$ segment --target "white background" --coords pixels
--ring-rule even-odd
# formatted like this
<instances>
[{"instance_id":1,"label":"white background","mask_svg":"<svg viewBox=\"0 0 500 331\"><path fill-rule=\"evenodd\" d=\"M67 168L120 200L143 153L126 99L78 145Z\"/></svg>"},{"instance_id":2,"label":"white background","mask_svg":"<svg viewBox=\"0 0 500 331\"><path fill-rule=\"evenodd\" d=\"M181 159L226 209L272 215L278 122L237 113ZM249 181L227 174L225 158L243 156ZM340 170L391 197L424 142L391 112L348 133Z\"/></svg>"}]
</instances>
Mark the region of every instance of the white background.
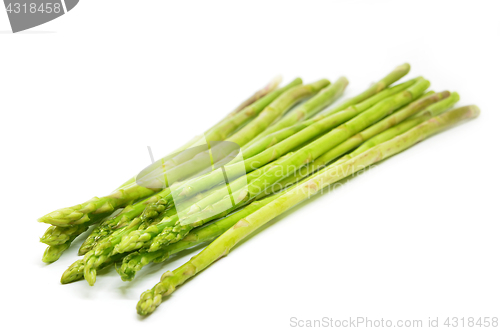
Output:
<instances>
[{"instance_id":1,"label":"white background","mask_svg":"<svg viewBox=\"0 0 500 331\"><path fill-rule=\"evenodd\" d=\"M290 329L290 317L305 319L364 317L375 319L424 319L431 317L500 317L499 216L498 128L500 117L498 98L500 66L500 26L498 1L154 1L82 0L68 15L23 33L11 35L6 13L0 9L1 51L0 91L2 162L2 273L2 324L40 330L69 329L74 330L160 328L172 330L273 330ZM41 215L109 192L149 163L148 144L156 151L172 150L212 125L244 99L278 73L288 81L299 75L306 83L324 77L333 80L343 74L351 80L345 95L354 95L405 61L413 65L409 77L423 75L432 82L431 89L458 91L462 98L459 105L476 104L482 109L481 117L434 137L386 161L359 177L350 180L340 189L318 197L292 210L176 291L150 318L138 318L134 308L141 293L155 284L163 271L174 269L188 259L191 253L143 270L132 283L123 283L113 269L98 277L94 288L83 282L60 286L60 274L74 261L81 238L56 264L44 265L40 259L46 246L37 241L47 226L36 222Z\"/></svg>"}]
</instances>

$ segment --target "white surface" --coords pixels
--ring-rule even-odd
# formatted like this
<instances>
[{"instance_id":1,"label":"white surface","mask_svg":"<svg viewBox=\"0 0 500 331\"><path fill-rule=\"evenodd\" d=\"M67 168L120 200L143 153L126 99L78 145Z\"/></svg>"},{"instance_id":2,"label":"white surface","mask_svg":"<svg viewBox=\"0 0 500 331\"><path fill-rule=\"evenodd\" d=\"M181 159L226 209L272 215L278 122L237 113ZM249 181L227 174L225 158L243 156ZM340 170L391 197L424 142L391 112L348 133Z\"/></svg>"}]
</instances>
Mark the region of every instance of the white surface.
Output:
<instances>
[{"instance_id":1,"label":"white surface","mask_svg":"<svg viewBox=\"0 0 500 331\"><path fill-rule=\"evenodd\" d=\"M25 326L39 330L137 329L142 327L175 330L223 330L290 329L290 317L305 319L364 317L375 319L423 319L426 324L428 317L500 317L499 214L498 128L500 121L498 97L500 66L498 2L420 1L267 1L237 2L123 1L82 1L66 16L18 35L10 35L7 15L0 10L2 61L0 89L3 196L2 316L0 325ZM61 273L74 261L81 238L58 262L47 266L40 261L45 246L37 241L47 226L36 222L37 217L58 208L82 202L95 195L103 195L149 163L148 146L171 151L212 124L277 73L288 81L299 75L307 82L324 77L333 79L345 74L351 82L345 95L354 95L404 61L412 64L411 78L422 74L432 82L432 89L458 91L462 98L459 105L476 104L483 110L480 118L440 134L387 161L335 191L295 208L178 290L152 316L142 321L134 311L138 295L158 282L162 271L171 270L188 259L188 255L144 270L133 283L123 283L113 269L99 277L93 289L84 282L63 286L58 283Z\"/></svg>"}]
</instances>

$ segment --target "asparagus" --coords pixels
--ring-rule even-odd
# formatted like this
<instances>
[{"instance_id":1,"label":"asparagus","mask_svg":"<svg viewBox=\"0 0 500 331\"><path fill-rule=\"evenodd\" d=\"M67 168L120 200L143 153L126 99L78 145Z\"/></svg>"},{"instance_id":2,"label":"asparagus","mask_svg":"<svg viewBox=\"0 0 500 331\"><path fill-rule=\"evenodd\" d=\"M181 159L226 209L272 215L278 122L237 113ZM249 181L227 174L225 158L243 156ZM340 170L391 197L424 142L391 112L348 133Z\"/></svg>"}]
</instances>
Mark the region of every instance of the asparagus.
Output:
<instances>
[{"instance_id":1,"label":"asparagus","mask_svg":"<svg viewBox=\"0 0 500 331\"><path fill-rule=\"evenodd\" d=\"M64 251L68 249L71 243L72 242L66 242L61 244L55 245L51 245L46 248L42 257L42 261L46 263L52 263L58 260Z\"/></svg>"},{"instance_id":2,"label":"asparagus","mask_svg":"<svg viewBox=\"0 0 500 331\"><path fill-rule=\"evenodd\" d=\"M84 232L88 229L88 225L78 225L71 227L66 227L50 226L46 231L42 237L40 238L40 242L53 246L62 244L70 240L73 236L78 235Z\"/></svg>"},{"instance_id":3,"label":"asparagus","mask_svg":"<svg viewBox=\"0 0 500 331\"><path fill-rule=\"evenodd\" d=\"M202 211L192 214L188 213L161 223L163 227L155 226L150 230L148 229L144 232L136 233L121 244L118 252L142 248L151 242L149 250L154 251L181 239L194 228L212 220L214 216L226 211L231 210L236 207L231 197L238 197L239 206L249 202L263 192L268 186L281 179L284 174L284 170L295 169L300 165L309 162L350 137L395 110L420 96L430 83L423 79L419 79L415 84L406 90L380 102L363 113L350 121L313 142L289 157L276 162L273 166L245 187L230 195L221 192L216 196L210 196L200 201L196 209ZM229 173L229 167L225 170Z\"/></svg>"},{"instance_id":4,"label":"asparagus","mask_svg":"<svg viewBox=\"0 0 500 331\"><path fill-rule=\"evenodd\" d=\"M314 176L238 222L210 244L201 252L192 258L186 263L172 272L168 271L162 275L160 282L151 289L144 292L137 305L137 312L142 315L151 314L161 303L163 297L171 294L176 288L187 280L203 270L218 259L228 254L231 249L242 240L268 222L274 218L318 192L323 188L373 164L405 150L430 136L463 120L478 116L480 110L475 105L456 109L433 118L423 123L401 135L386 142L376 146L353 158L341 164L328 167Z\"/></svg>"}]
</instances>

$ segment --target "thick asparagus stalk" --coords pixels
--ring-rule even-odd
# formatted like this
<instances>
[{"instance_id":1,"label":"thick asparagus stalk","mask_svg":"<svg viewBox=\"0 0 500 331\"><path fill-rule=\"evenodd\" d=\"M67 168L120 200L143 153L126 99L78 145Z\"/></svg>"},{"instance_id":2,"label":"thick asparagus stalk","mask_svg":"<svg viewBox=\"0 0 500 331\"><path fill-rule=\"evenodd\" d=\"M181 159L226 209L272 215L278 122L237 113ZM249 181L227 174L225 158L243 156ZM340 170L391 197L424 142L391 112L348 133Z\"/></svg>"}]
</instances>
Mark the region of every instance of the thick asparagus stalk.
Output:
<instances>
[{"instance_id":1,"label":"thick asparagus stalk","mask_svg":"<svg viewBox=\"0 0 500 331\"><path fill-rule=\"evenodd\" d=\"M176 288L187 280L203 270L218 259L228 254L231 249L242 240L268 222L285 211L305 200L323 188L373 164L400 152L438 132L465 119L476 117L479 113L479 109L473 105L456 109L427 121L399 136L377 146L341 164L328 167L311 178L250 215L241 220L214 241L201 252L192 258L185 264L171 272L169 271L163 274L160 282L151 289L144 292L137 305L137 312L142 315L150 314L160 305L163 297L171 294Z\"/></svg>"}]
</instances>

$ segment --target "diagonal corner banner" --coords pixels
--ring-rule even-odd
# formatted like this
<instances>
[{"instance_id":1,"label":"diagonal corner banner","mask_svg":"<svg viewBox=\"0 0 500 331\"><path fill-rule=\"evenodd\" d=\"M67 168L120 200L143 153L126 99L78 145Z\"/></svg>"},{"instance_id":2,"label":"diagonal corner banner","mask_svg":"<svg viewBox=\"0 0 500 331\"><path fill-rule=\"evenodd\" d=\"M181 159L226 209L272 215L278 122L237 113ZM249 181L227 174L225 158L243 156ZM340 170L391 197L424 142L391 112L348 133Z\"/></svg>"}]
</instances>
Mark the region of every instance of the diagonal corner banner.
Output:
<instances>
[{"instance_id":1,"label":"diagonal corner banner","mask_svg":"<svg viewBox=\"0 0 500 331\"><path fill-rule=\"evenodd\" d=\"M76 6L79 0L4 0L4 2L12 30L14 33L32 28L45 23L61 16L68 12Z\"/></svg>"}]
</instances>

